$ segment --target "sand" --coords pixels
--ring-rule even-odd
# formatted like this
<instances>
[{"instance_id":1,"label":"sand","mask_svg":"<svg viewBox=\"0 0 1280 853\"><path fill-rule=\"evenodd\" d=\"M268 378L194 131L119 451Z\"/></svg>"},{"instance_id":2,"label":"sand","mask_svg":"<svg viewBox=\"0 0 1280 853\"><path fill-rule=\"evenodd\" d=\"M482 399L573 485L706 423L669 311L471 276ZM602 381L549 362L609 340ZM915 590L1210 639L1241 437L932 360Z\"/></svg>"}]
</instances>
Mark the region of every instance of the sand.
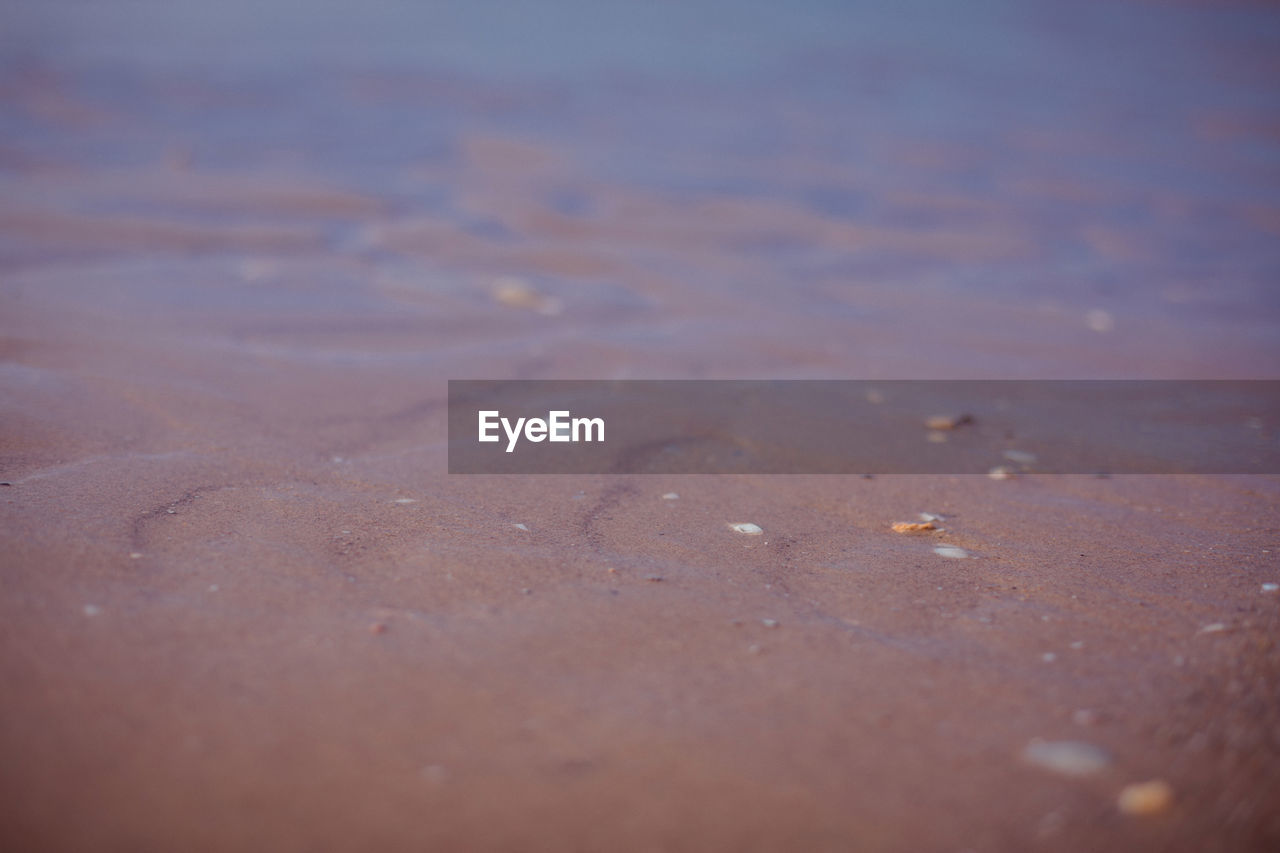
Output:
<instances>
[{"instance_id":1,"label":"sand","mask_svg":"<svg viewBox=\"0 0 1280 853\"><path fill-rule=\"evenodd\" d=\"M684 86L654 74L473 74L463 61L388 70L363 58L296 73L114 55L55 16L47 45L0 72L0 401L0 842L18 850L712 850L1237 851L1280 845L1280 610L1277 476L456 476L446 474L445 383L450 378L1245 378L1275 377L1275 188L1267 45L1241 11L1117 4L1089 33L1158 33L1113 52L1049 18L981 18L1041 73L1071 69L1062 99L1042 101L1044 81L933 43L915 72L871 36L856 61L837 51L788 61L794 76L681 70ZM1032 742L1087 744L1090 772L1065 774L1024 758ZM1169 788L1158 809L1117 807L1126 787L1157 779ZM939 100L975 109L913 113L910 80ZM902 536L891 525L929 513L945 530Z\"/></svg>"}]
</instances>

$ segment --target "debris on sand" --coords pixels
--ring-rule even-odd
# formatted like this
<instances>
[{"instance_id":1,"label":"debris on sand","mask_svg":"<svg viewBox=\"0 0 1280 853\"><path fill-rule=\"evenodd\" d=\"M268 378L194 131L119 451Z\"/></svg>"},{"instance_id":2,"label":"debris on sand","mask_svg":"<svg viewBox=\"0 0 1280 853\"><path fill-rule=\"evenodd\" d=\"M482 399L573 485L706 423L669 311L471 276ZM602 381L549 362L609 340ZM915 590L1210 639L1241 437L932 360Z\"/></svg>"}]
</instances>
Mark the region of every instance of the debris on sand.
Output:
<instances>
[{"instance_id":1,"label":"debris on sand","mask_svg":"<svg viewBox=\"0 0 1280 853\"><path fill-rule=\"evenodd\" d=\"M951 431L965 425L972 424L974 419L970 414L960 414L958 415L935 415L927 418L924 425L927 429L935 431Z\"/></svg>"},{"instance_id":2,"label":"debris on sand","mask_svg":"<svg viewBox=\"0 0 1280 853\"><path fill-rule=\"evenodd\" d=\"M516 523L512 525L515 529L527 532L529 531L529 527L523 523Z\"/></svg>"},{"instance_id":3,"label":"debris on sand","mask_svg":"<svg viewBox=\"0 0 1280 853\"><path fill-rule=\"evenodd\" d=\"M1270 593L1280 591L1280 584L1269 582L1261 584L1261 591L1265 593Z\"/></svg>"},{"instance_id":4,"label":"debris on sand","mask_svg":"<svg viewBox=\"0 0 1280 853\"><path fill-rule=\"evenodd\" d=\"M922 522L896 522L892 524L891 529L897 533L911 533L938 530L935 521L929 520Z\"/></svg>"},{"instance_id":5,"label":"debris on sand","mask_svg":"<svg viewBox=\"0 0 1280 853\"><path fill-rule=\"evenodd\" d=\"M664 581L664 577L660 575L650 574L645 577L645 581L656 583Z\"/></svg>"},{"instance_id":6,"label":"debris on sand","mask_svg":"<svg viewBox=\"0 0 1280 853\"><path fill-rule=\"evenodd\" d=\"M369 626L369 632L373 635L380 635L386 633L389 627L385 623L379 622L375 622Z\"/></svg>"},{"instance_id":7,"label":"debris on sand","mask_svg":"<svg viewBox=\"0 0 1280 853\"><path fill-rule=\"evenodd\" d=\"M775 628L779 626L778 620L766 618L761 620L764 627L769 628Z\"/></svg>"},{"instance_id":8,"label":"debris on sand","mask_svg":"<svg viewBox=\"0 0 1280 853\"><path fill-rule=\"evenodd\" d=\"M401 497L403 498L398 498L393 501L394 503L404 505L415 503L417 502L416 499L410 498L405 498Z\"/></svg>"},{"instance_id":9,"label":"debris on sand","mask_svg":"<svg viewBox=\"0 0 1280 853\"><path fill-rule=\"evenodd\" d=\"M1091 709L1079 709L1073 712L1072 717L1073 722L1077 725L1087 727L1097 725L1101 720L1101 716L1098 712Z\"/></svg>"},{"instance_id":10,"label":"debris on sand","mask_svg":"<svg viewBox=\"0 0 1280 853\"><path fill-rule=\"evenodd\" d=\"M495 301L508 307L529 310L548 316L553 316L561 313L562 307L559 300L542 294L521 278L510 276L503 276L494 280L492 287L492 294Z\"/></svg>"},{"instance_id":11,"label":"debris on sand","mask_svg":"<svg viewBox=\"0 0 1280 853\"><path fill-rule=\"evenodd\" d=\"M1006 466L998 466L991 469L988 473L988 477L993 480L1008 480L1016 478L1016 472L1012 469Z\"/></svg>"},{"instance_id":12,"label":"debris on sand","mask_svg":"<svg viewBox=\"0 0 1280 853\"><path fill-rule=\"evenodd\" d=\"M941 557L952 559L961 559L969 557L968 552L958 546L948 545L939 545L934 548L934 553Z\"/></svg>"},{"instance_id":13,"label":"debris on sand","mask_svg":"<svg viewBox=\"0 0 1280 853\"><path fill-rule=\"evenodd\" d=\"M85 616L92 617L101 613L101 608L93 604L85 604L83 607L83 612Z\"/></svg>"},{"instance_id":14,"label":"debris on sand","mask_svg":"<svg viewBox=\"0 0 1280 853\"><path fill-rule=\"evenodd\" d=\"M1122 789L1117 800L1118 809L1125 814L1139 816L1156 814L1167 808L1173 799L1173 789L1166 781L1157 779L1142 783L1131 784Z\"/></svg>"},{"instance_id":15,"label":"debris on sand","mask_svg":"<svg viewBox=\"0 0 1280 853\"><path fill-rule=\"evenodd\" d=\"M663 500L675 500L679 499L678 493L672 492L668 492L661 496Z\"/></svg>"},{"instance_id":16,"label":"debris on sand","mask_svg":"<svg viewBox=\"0 0 1280 853\"><path fill-rule=\"evenodd\" d=\"M763 533L763 529L756 524L748 522L733 522L728 524L729 528L739 533L747 535L759 535Z\"/></svg>"},{"instance_id":17,"label":"debris on sand","mask_svg":"<svg viewBox=\"0 0 1280 853\"><path fill-rule=\"evenodd\" d=\"M1223 623L1210 623L1201 628L1198 633L1203 634L1220 633L1228 631L1229 629L1227 625Z\"/></svg>"},{"instance_id":18,"label":"debris on sand","mask_svg":"<svg viewBox=\"0 0 1280 853\"><path fill-rule=\"evenodd\" d=\"M1079 741L1049 741L1037 738L1029 742L1022 752L1022 758L1026 763L1062 775L1080 777L1091 775L1101 771L1110 765L1111 757L1104 749L1090 743Z\"/></svg>"}]
</instances>

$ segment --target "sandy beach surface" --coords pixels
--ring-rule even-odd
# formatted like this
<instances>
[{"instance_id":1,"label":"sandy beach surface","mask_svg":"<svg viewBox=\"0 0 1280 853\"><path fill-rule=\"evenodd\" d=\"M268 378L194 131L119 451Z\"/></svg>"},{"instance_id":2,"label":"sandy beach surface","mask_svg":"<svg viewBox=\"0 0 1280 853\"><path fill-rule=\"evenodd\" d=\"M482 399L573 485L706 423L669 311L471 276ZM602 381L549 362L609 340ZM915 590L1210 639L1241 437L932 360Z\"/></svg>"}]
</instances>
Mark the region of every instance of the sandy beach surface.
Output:
<instances>
[{"instance_id":1,"label":"sandy beach surface","mask_svg":"<svg viewBox=\"0 0 1280 853\"><path fill-rule=\"evenodd\" d=\"M1237 851L1280 847L1280 476L451 476L446 473L446 380L467 378L1276 378L1280 248L1280 16L1265 4L1037 3L894 7L699 3L605 10L592 3L338 6L277 3L5 3L0 86L0 840L6 850ZM892 531L933 514L939 530Z\"/></svg>"}]
</instances>

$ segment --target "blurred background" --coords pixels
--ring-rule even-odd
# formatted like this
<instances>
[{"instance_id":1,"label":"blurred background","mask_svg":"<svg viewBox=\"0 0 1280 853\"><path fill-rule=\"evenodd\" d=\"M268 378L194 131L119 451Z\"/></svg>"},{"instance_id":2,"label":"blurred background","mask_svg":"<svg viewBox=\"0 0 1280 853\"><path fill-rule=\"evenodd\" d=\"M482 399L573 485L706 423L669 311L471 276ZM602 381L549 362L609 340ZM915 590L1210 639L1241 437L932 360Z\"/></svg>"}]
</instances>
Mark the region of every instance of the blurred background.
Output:
<instances>
[{"instance_id":1,"label":"blurred background","mask_svg":"<svg viewBox=\"0 0 1280 853\"><path fill-rule=\"evenodd\" d=\"M533 310L534 344L577 354L540 373L569 376L1121 376L1207 378L1274 376L1277 321L1280 17L1269 4L989 2L964 3L546 2L6 2L2 40L3 264L24 269L69 247L56 217L74 217L77 255L132 252L107 236L83 241L116 214L190 228L198 250L264 273L323 257L379 288L314 285L309 309L371 309L467 311L473 299ZM213 235L230 224L277 229ZM151 235L151 256L174 247Z\"/></svg>"}]
</instances>

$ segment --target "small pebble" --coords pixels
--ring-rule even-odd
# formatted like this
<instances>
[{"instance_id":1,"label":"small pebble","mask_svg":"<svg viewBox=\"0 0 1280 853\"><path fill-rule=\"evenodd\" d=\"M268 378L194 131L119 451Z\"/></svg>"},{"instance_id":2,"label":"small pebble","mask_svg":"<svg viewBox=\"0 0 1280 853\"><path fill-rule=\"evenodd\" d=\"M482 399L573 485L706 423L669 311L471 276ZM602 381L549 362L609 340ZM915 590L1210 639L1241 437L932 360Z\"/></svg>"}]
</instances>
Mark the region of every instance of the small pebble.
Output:
<instances>
[{"instance_id":1,"label":"small pebble","mask_svg":"<svg viewBox=\"0 0 1280 853\"><path fill-rule=\"evenodd\" d=\"M656 574L646 575L645 579L646 581L655 583L664 581L664 577Z\"/></svg>"},{"instance_id":2,"label":"small pebble","mask_svg":"<svg viewBox=\"0 0 1280 853\"><path fill-rule=\"evenodd\" d=\"M387 625L380 622L370 624L369 632L374 635L380 635L386 633L388 629Z\"/></svg>"},{"instance_id":3,"label":"small pebble","mask_svg":"<svg viewBox=\"0 0 1280 853\"><path fill-rule=\"evenodd\" d=\"M1077 725L1086 727L1096 725L1100 720L1100 716L1098 712L1090 709L1077 709L1072 716L1073 722Z\"/></svg>"},{"instance_id":4,"label":"small pebble","mask_svg":"<svg viewBox=\"0 0 1280 853\"><path fill-rule=\"evenodd\" d=\"M759 526L753 523L745 522L728 523L729 528L736 532L748 535L759 535L763 533L763 529Z\"/></svg>"},{"instance_id":5,"label":"small pebble","mask_svg":"<svg viewBox=\"0 0 1280 853\"><path fill-rule=\"evenodd\" d=\"M1261 592L1268 593L1275 592L1280 590L1280 584L1270 582L1261 584Z\"/></svg>"},{"instance_id":6,"label":"small pebble","mask_svg":"<svg viewBox=\"0 0 1280 853\"><path fill-rule=\"evenodd\" d=\"M524 280L513 276L503 276L493 282L492 292L494 300L508 307L535 311L543 315L552 316L562 313L562 306L559 300L545 295L536 290Z\"/></svg>"},{"instance_id":7,"label":"small pebble","mask_svg":"<svg viewBox=\"0 0 1280 853\"><path fill-rule=\"evenodd\" d=\"M416 499L410 498L399 498L394 500L394 503L399 504L411 504L417 502Z\"/></svg>"},{"instance_id":8,"label":"small pebble","mask_svg":"<svg viewBox=\"0 0 1280 853\"><path fill-rule=\"evenodd\" d=\"M958 415L935 415L927 418L924 425L928 430L943 431L948 431L956 429L961 426L973 423L973 417L968 414L960 414Z\"/></svg>"},{"instance_id":9,"label":"small pebble","mask_svg":"<svg viewBox=\"0 0 1280 853\"><path fill-rule=\"evenodd\" d=\"M1203 634L1224 632L1228 630L1227 626L1223 623L1212 623L1202 627L1199 632Z\"/></svg>"},{"instance_id":10,"label":"small pebble","mask_svg":"<svg viewBox=\"0 0 1280 853\"><path fill-rule=\"evenodd\" d=\"M959 547L951 545L938 545L933 549L935 554L944 558L957 559L967 558L969 555L965 550Z\"/></svg>"},{"instance_id":11,"label":"small pebble","mask_svg":"<svg viewBox=\"0 0 1280 853\"><path fill-rule=\"evenodd\" d=\"M144 556L141 552L131 552L128 556L132 559L138 559Z\"/></svg>"},{"instance_id":12,"label":"small pebble","mask_svg":"<svg viewBox=\"0 0 1280 853\"><path fill-rule=\"evenodd\" d=\"M1005 466L998 466L993 468L989 471L987 476L991 479L1000 481L1014 479L1017 473Z\"/></svg>"},{"instance_id":13,"label":"small pebble","mask_svg":"<svg viewBox=\"0 0 1280 853\"><path fill-rule=\"evenodd\" d=\"M512 526L519 530L528 532L529 530L528 526L523 523L516 523Z\"/></svg>"},{"instance_id":14,"label":"small pebble","mask_svg":"<svg viewBox=\"0 0 1280 853\"><path fill-rule=\"evenodd\" d=\"M936 530L937 526L934 521L930 520L917 523L909 522L896 522L892 524L891 528L894 532L901 533L908 533L929 531Z\"/></svg>"},{"instance_id":15,"label":"small pebble","mask_svg":"<svg viewBox=\"0 0 1280 853\"><path fill-rule=\"evenodd\" d=\"M926 512L922 512L918 514L921 521L928 522L939 522L945 520L944 515Z\"/></svg>"},{"instance_id":16,"label":"small pebble","mask_svg":"<svg viewBox=\"0 0 1280 853\"><path fill-rule=\"evenodd\" d=\"M1030 764L1062 775L1079 777L1091 775L1104 769L1112 762L1109 754L1101 748L1089 743L1078 741L1048 741L1034 738L1024 749L1022 753L1023 760Z\"/></svg>"},{"instance_id":17,"label":"small pebble","mask_svg":"<svg viewBox=\"0 0 1280 853\"><path fill-rule=\"evenodd\" d=\"M90 617L95 616L101 613L101 608L93 604L87 604L83 606L83 614Z\"/></svg>"},{"instance_id":18,"label":"small pebble","mask_svg":"<svg viewBox=\"0 0 1280 853\"><path fill-rule=\"evenodd\" d=\"M765 618L761 620L762 624L767 628L775 628L779 626L778 620Z\"/></svg>"},{"instance_id":19,"label":"small pebble","mask_svg":"<svg viewBox=\"0 0 1280 853\"><path fill-rule=\"evenodd\" d=\"M1079 650L1084 648L1085 644L1083 641L1075 641L1070 644L1070 648L1074 650Z\"/></svg>"},{"instance_id":20,"label":"small pebble","mask_svg":"<svg viewBox=\"0 0 1280 853\"><path fill-rule=\"evenodd\" d=\"M1173 788L1166 782L1158 779L1146 782L1131 784L1122 789L1117 800L1118 807L1121 812L1129 815L1142 816L1159 813L1169 806L1173 798Z\"/></svg>"},{"instance_id":21,"label":"small pebble","mask_svg":"<svg viewBox=\"0 0 1280 853\"><path fill-rule=\"evenodd\" d=\"M1042 660L1047 663L1051 663L1056 661L1056 654L1051 652L1047 652L1042 655Z\"/></svg>"},{"instance_id":22,"label":"small pebble","mask_svg":"<svg viewBox=\"0 0 1280 853\"><path fill-rule=\"evenodd\" d=\"M673 492L669 492L662 495L662 500L675 500L679 499L678 493Z\"/></svg>"}]
</instances>

